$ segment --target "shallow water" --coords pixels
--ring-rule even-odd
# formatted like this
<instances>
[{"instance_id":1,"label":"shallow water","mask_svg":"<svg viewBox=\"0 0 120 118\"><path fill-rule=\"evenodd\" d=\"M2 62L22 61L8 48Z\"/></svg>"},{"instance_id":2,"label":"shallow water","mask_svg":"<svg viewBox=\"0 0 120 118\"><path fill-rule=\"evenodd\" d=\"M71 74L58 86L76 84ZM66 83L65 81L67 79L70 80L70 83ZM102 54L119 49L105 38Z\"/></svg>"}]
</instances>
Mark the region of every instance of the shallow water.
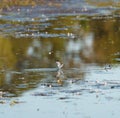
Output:
<instances>
[{"instance_id":1,"label":"shallow water","mask_svg":"<svg viewBox=\"0 0 120 118\"><path fill-rule=\"evenodd\" d=\"M30 118L36 117L49 118L47 117L70 118L74 118L78 117L85 118L99 118L103 117L110 118L118 118L120 114L119 111L120 98L119 94L120 90L120 40L120 31L119 8L114 6L97 7L84 1L77 0L73 2L72 0L68 2L68 1L61 2L59 7L54 4L54 6L44 6L44 5L32 7L33 6L13 7L9 10L4 9L0 14L0 118L16 117L19 118L31 117ZM64 65L61 69L57 69L56 61L60 61Z\"/></svg>"}]
</instances>

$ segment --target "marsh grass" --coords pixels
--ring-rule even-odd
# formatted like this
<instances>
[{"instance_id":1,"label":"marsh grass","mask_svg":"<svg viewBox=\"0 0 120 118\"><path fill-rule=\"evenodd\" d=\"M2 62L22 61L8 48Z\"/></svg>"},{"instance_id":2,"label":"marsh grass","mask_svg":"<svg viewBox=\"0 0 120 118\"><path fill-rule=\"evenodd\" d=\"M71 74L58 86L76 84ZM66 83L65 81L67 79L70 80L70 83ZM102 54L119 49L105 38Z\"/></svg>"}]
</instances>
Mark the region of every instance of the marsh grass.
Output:
<instances>
[{"instance_id":1,"label":"marsh grass","mask_svg":"<svg viewBox=\"0 0 120 118\"><path fill-rule=\"evenodd\" d=\"M109 1L105 0L85 0L90 4L95 5L99 7L110 6L116 7L120 7L120 1L108 0Z\"/></svg>"},{"instance_id":2,"label":"marsh grass","mask_svg":"<svg viewBox=\"0 0 120 118\"><path fill-rule=\"evenodd\" d=\"M9 9L13 6L33 6L33 7L37 5L44 5L53 6L57 6L57 7L61 6L60 2L56 2L55 0L0 0L0 11L4 10L2 9L6 9L11 10Z\"/></svg>"}]
</instances>

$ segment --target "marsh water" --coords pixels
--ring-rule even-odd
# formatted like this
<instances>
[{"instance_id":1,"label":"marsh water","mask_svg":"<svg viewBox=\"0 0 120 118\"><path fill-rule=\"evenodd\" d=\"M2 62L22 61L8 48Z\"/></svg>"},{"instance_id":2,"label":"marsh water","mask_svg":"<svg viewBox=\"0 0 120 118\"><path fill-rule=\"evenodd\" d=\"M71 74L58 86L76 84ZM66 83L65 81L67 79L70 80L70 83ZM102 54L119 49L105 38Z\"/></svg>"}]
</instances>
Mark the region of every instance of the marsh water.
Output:
<instances>
[{"instance_id":1,"label":"marsh water","mask_svg":"<svg viewBox=\"0 0 120 118\"><path fill-rule=\"evenodd\" d=\"M120 16L119 7L113 6L98 7L83 0L72 0L68 1L62 1L58 3L46 5L28 6L13 6L8 9L3 9L0 13L0 118L32 118L34 117L49 118L102 118L100 117L111 118L118 118L120 115L120 47ZM64 66L60 69L57 69L56 61L58 61Z\"/></svg>"}]
</instances>

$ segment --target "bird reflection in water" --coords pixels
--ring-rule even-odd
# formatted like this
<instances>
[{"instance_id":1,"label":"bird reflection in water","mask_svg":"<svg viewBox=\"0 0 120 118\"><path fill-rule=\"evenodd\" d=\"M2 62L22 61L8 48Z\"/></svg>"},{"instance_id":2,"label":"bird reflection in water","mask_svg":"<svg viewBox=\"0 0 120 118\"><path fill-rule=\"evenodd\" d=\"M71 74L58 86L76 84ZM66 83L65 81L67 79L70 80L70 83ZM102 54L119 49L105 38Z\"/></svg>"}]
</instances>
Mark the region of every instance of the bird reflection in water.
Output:
<instances>
[{"instance_id":1,"label":"bird reflection in water","mask_svg":"<svg viewBox=\"0 0 120 118\"><path fill-rule=\"evenodd\" d=\"M64 74L62 70L63 64L61 64L58 60L56 63L58 68L57 75L56 74L57 82L58 84L63 85Z\"/></svg>"}]
</instances>

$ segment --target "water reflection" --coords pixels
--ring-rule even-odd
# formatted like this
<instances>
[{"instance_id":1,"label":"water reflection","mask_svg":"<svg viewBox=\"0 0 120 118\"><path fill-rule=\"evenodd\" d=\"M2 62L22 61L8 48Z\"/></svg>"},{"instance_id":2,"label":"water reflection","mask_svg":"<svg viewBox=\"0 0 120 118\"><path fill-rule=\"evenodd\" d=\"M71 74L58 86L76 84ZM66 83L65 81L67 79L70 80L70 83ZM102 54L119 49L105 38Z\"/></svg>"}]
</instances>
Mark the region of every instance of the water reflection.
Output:
<instances>
[{"instance_id":1,"label":"water reflection","mask_svg":"<svg viewBox=\"0 0 120 118\"><path fill-rule=\"evenodd\" d=\"M104 64L111 64L120 62L120 47L119 49L120 42L119 37L120 31L119 26L120 22L118 17L107 18L107 16L96 16L86 17L76 15L78 16L53 16L47 17L47 21L45 16L41 18L37 18L31 21L31 20L19 22L13 22L4 20L0 21L0 30L4 33L0 35L0 90L3 91L9 92L9 96L17 96L21 95L25 91L37 87L41 83L49 87L56 86L68 86L67 80L72 80L70 81L74 82L85 79L86 70L86 65L95 63L97 65L104 66ZM55 72L41 72L37 73L33 72L29 73L24 73L24 69L45 68L56 68L56 61L58 60L65 64L64 65L63 71ZM3 26L7 25L7 27Z\"/></svg>"}]
</instances>

